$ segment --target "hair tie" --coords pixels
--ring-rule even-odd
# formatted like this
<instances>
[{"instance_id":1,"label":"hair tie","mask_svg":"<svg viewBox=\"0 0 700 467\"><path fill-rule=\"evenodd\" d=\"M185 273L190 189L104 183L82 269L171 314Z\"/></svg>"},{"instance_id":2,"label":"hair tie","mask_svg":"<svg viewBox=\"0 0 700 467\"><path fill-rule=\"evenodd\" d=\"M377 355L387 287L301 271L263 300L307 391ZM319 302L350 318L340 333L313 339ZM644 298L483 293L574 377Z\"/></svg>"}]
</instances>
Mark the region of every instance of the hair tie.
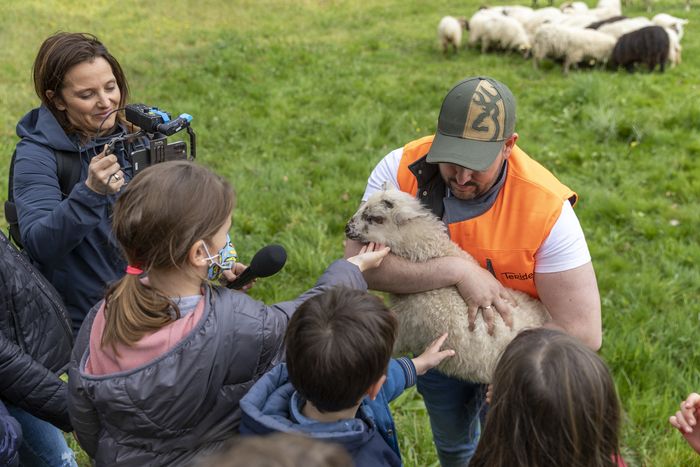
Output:
<instances>
[{"instance_id":1,"label":"hair tie","mask_svg":"<svg viewBox=\"0 0 700 467\"><path fill-rule=\"evenodd\" d=\"M131 275L139 275L143 274L143 270L137 267L129 265L127 265L126 270L126 274Z\"/></svg>"}]
</instances>

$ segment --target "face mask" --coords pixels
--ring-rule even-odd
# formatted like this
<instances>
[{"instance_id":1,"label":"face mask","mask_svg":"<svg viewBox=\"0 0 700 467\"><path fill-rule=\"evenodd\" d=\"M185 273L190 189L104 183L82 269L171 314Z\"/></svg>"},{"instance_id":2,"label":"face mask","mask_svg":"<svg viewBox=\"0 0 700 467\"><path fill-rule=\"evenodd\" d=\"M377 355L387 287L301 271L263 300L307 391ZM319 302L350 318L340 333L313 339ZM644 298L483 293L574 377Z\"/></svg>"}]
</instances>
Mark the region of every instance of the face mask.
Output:
<instances>
[{"instance_id":1,"label":"face mask","mask_svg":"<svg viewBox=\"0 0 700 467\"><path fill-rule=\"evenodd\" d=\"M229 235L227 233L225 246L219 251L217 255L211 255L208 250L205 243L204 245L203 243L205 251L208 256L206 259L210 261L210 265L208 271L208 279L211 281L217 281L222 278L224 270L231 270L238 260L236 251L232 243Z\"/></svg>"}]
</instances>

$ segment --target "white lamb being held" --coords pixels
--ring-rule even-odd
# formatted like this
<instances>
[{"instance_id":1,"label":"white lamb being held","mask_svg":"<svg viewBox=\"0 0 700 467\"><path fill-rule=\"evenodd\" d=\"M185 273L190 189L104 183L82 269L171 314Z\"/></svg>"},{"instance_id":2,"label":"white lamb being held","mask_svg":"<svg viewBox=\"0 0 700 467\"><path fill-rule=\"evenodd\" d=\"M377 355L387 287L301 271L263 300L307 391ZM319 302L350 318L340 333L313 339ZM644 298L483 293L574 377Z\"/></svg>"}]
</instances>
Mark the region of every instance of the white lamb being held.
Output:
<instances>
[{"instance_id":1,"label":"white lamb being held","mask_svg":"<svg viewBox=\"0 0 700 467\"><path fill-rule=\"evenodd\" d=\"M490 382L494 368L502 351L521 329L532 327L538 327L549 320L549 315L541 302L520 291L510 290L517 302L513 316L513 329L509 328L496 312L493 335L489 335L483 317L478 314L473 332L469 331L467 305L454 286L419 293L392 295L392 309L398 314L399 330L395 350L397 354L413 353L417 356L435 339L445 332L450 332L444 348L454 349L456 353L454 357L445 360L437 367L442 373L468 381L485 383ZM346 226L346 237L363 243L370 242L382 243L390 247L393 254L413 262L422 263L432 258L448 256L460 256L475 261L472 257L449 239L444 223L425 208L412 195L396 190L375 192L359 209Z\"/></svg>"},{"instance_id":2,"label":"white lamb being held","mask_svg":"<svg viewBox=\"0 0 700 467\"><path fill-rule=\"evenodd\" d=\"M582 29L550 24L545 24L538 29L534 37L532 47L533 65L535 69L544 58L563 59L563 73L567 74L570 67L586 60L593 60L597 63L607 63L616 42L615 38L607 34L589 29Z\"/></svg>"}]
</instances>

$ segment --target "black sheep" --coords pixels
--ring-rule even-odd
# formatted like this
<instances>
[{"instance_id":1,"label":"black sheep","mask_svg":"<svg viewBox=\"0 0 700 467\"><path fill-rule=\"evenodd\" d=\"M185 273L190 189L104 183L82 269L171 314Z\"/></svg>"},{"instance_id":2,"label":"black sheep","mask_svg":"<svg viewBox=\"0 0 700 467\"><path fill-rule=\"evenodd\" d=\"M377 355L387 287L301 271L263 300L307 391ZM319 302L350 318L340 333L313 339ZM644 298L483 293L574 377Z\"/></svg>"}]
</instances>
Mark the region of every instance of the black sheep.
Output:
<instances>
[{"instance_id":1,"label":"black sheep","mask_svg":"<svg viewBox=\"0 0 700 467\"><path fill-rule=\"evenodd\" d=\"M628 72L633 72L636 63L646 64L650 72L654 70L658 64L661 72L663 72L669 53L669 38L667 33L662 26L648 26L621 36L618 40L612 52L610 63L614 70L621 66L625 67Z\"/></svg>"}]
</instances>

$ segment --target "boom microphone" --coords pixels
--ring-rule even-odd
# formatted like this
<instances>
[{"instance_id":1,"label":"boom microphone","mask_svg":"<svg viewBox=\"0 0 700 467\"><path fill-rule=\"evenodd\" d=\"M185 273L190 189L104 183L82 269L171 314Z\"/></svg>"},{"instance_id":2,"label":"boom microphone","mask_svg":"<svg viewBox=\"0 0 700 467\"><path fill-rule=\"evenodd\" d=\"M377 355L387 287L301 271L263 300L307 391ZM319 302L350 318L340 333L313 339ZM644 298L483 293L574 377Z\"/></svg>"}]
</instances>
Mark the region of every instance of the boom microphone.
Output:
<instances>
[{"instance_id":1,"label":"boom microphone","mask_svg":"<svg viewBox=\"0 0 700 467\"><path fill-rule=\"evenodd\" d=\"M268 277L275 274L280 271L286 262L287 256L286 250L280 245L272 244L264 247L255 253L249 266L233 281L226 286L231 289L240 289L256 278L261 277Z\"/></svg>"}]
</instances>

